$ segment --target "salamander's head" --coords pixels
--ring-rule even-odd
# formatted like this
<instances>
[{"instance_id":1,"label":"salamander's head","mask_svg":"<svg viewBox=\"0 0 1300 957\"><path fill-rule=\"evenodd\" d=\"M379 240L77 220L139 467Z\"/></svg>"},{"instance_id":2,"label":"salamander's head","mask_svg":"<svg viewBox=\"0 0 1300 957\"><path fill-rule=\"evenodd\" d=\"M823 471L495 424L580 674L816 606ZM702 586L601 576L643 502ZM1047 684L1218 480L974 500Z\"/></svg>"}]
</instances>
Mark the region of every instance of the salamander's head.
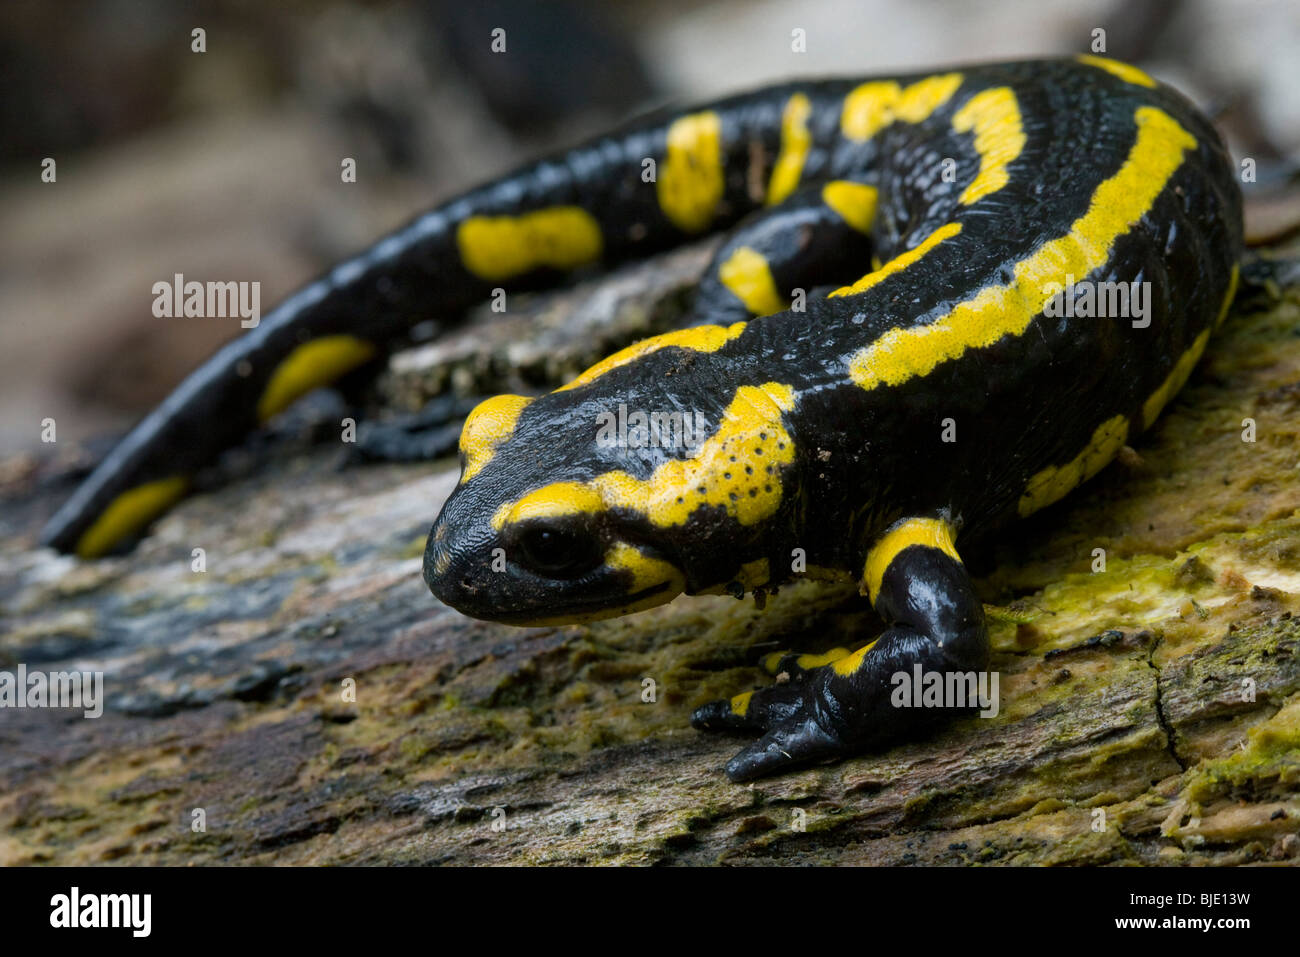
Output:
<instances>
[{"instance_id":1,"label":"salamander's head","mask_svg":"<svg viewBox=\"0 0 1300 957\"><path fill-rule=\"evenodd\" d=\"M521 396L500 396L480 404L468 418L461 439L462 476L430 532L424 559L424 577L433 593L445 603L477 618L526 624L610 617L669 601L683 590L685 579L671 557L636 533L634 516L610 507L589 480L612 469L596 442L596 410L562 393L531 400Z\"/></svg>"},{"instance_id":2,"label":"salamander's head","mask_svg":"<svg viewBox=\"0 0 1300 957\"><path fill-rule=\"evenodd\" d=\"M742 557L764 540L764 524L778 512L795 447L781 420L793 400L785 386L740 387L726 407L711 411L686 409L665 393L662 378L642 374L632 381L621 375L618 389L566 388L535 399L505 395L484 402L468 417L461 439L462 475L430 532L424 558L423 576L436 598L473 617L519 624L579 621L619 615L664 603L681 593L731 581Z\"/></svg>"}]
</instances>

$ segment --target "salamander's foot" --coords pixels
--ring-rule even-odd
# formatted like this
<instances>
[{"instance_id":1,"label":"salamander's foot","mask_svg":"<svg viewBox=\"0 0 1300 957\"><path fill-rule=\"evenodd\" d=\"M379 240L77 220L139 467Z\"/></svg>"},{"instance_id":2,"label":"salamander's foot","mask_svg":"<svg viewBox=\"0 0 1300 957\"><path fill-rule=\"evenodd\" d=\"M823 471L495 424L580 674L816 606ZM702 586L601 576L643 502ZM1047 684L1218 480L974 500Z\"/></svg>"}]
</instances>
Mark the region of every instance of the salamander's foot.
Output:
<instances>
[{"instance_id":1,"label":"salamander's foot","mask_svg":"<svg viewBox=\"0 0 1300 957\"><path fill-rule=\"evenodd\" d=\"M692 726L705 731L763 732L761 738L738 753L727 765L727 774L733 781L743 781L855 753L863 747L863 736L856 727L865 702L883 695L887 708L888 686L869 690L850 680L870 646L852 655L843 648L822 656L777 653L764 658L764 668L779 679L775 685L704 705L692 715Z\"/></svg>"},{"instance_id":2,"label":"salamander's foot","mask_svg":"<svg viewBox=\"0 0 1300 957\"><path fill-rule=\"evenodd\" d=\"M383 422L363 422L358 425L357 438L350 459L354 462L412 462L433 460L456 449L465 418L481 399L448 395L434 398L418 412Z\"/></svg>"},{"instance_id":3,"label":"salamander's foot","mask_svg":"<svg viewBox=\"0 0 1300 957\"><path fill-rule=\"evenodd\" d=\"M889 626L878 639L851 653L840 647L820 656L776 653L763 659L764 670L776 677L775 685L702 706L691 718L696 729L759 732L763 736L734 756L725 769L732 780L743 781L869 750L878 750L927 731L954 714L971 710L978 698L957 689L976 689L988 663L988 643L981 604L956 553L950 525L943 519L920 517L896 522L869 552L863 575L863 590ZM940 688L953 687L952 699L922 700L896 692L919 675L939 679Z\"/></svg>"}]
</instances>

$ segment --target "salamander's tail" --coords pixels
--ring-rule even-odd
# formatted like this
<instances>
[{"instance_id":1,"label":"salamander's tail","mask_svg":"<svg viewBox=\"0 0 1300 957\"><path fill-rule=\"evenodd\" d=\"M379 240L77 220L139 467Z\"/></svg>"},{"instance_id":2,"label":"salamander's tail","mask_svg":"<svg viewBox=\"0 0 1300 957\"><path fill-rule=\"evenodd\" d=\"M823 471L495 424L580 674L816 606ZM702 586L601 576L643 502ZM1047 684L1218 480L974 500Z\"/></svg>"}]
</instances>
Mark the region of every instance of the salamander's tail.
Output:
<instances>
[{"instance_id":1,"label":"salamander's tail","mask_svg":"<svg viewBox=\"0 0 1300 957\"><path fill-rule=\"evenodd\" d=\"M199 368L124 438L48 522L41 543L87 558L103 555L133 538L187 492L193 474L298 397L386 354L415 325L427 319L450 320L497 288L534 288L576 268L668 246L733 221L763 201L750 186L755 150L774 158L782 141L782 113L789 92L779 88L739 97L699 112L648 119L461 196L424 215L296 293Z\"/></svg>"}]
</instances>

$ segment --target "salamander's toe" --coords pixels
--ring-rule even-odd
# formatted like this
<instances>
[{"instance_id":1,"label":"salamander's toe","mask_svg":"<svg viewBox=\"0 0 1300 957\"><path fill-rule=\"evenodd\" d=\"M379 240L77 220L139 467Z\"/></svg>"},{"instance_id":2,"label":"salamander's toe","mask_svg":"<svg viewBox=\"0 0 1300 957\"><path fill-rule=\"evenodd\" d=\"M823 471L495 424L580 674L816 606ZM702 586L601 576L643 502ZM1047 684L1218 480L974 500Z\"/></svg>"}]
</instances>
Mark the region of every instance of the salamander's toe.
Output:
<instances>
[{"instance_id":1,"label":"salamander's toe","mask_svg":"<svg viewBox=\"0 0 1300 957\"><path fill-rule=\"evenodd\" d=\"M861 691L846 684L853 672L848 663L859 663L863 655L838 647L829 652L816 655L779 652L766 656L761 663L765 670L776 677L776 684L702 706L692 716L692 725L702 731L761 732L764 736L740 752L727 766L727 774L735 781L747 780L854 753L860 718L854 703L862 699Z\"/></svg>"},{"instance_id":2,"label":"salamander's toe","mask_svg":"<svg viewBox=\"0 0 1300 957\"><path fill-rule=\"evenodd\" d=\"M726 772L732 781L740 782L795 769L816 762L843 756L845 752L844 744L838 737L822 728L812 717L798 715L779 725L757 741L740 751L726 766Z\"/></svg>"},{"instance_id":3,"label":"salamander's toe","mask_svg":"<svg viewBox=\"0 0 1300 957\"><path fill-rule=\"evenodd\" d=\"M804 694L801 690L789 685L777 685L772 687L743 693L728 699L714 701L697 709L691 719L692 726L699 730L714 731L765 731L795 714L802 706Z\"/></svg>"}]
</instances>

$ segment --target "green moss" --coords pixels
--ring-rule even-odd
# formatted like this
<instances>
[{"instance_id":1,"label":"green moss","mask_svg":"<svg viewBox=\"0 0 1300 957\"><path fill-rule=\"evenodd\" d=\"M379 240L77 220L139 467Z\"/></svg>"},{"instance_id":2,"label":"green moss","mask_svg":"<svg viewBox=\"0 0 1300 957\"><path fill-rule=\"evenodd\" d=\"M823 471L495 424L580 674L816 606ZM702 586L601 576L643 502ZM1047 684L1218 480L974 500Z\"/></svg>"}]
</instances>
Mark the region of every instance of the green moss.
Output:
<instances>
[{"instance_id":1,"label":"green moss","mask_svg":"<svg viewBox=\"0 0 1300 957\"><path fill-rule=\"evenodd\" d=\"M1295 789L1300 783L1300 696L1294 696L1272 718L1248 731L1244 748L1222 758L1204 762L1192 773L1185 794L1188 800L1204 803L1216 797L1241 793L1255 799L1261 790L1278 791L1280 796Z\"/></svg>"}]
</instances>

